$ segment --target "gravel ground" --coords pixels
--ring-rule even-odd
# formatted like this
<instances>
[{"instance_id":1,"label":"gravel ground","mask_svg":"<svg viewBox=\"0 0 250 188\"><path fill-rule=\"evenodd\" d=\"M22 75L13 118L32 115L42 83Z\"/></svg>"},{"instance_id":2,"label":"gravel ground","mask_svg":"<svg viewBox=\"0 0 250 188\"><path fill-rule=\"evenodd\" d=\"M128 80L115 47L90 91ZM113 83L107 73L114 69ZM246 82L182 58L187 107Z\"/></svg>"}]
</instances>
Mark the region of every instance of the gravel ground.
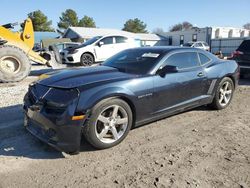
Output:
<instances>
[{"instance_id":1,"label":"gravel ground","mask_svg":"<svg viewBox=\"0 0 250 188\"><path fill-rule=\"evenodd\" d=\"M72 156L59 152L42 143L25 131L22 126L22 100L29 83L37 78L41 71L34 70L32 75L22 82L17 84L1 84L0 89L1 96L0 107L0 187L100 187L233 187L246 188L250 186L250 80L243 80L236 92L232 103L227 109L220 111L212 111L205 107L200 108L167 118L133 130L121 144L111 149L96 151L83 140L80 154Z\"/></svg>"}]
</instances>

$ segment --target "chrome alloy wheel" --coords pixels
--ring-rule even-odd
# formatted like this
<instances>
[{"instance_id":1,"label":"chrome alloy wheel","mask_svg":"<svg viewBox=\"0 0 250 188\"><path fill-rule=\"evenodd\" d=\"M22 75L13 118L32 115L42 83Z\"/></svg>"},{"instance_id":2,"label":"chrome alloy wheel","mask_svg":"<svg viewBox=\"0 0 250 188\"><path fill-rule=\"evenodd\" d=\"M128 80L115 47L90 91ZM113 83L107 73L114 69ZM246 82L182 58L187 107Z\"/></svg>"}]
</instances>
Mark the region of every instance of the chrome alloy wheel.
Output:
<instances>
[{"instance_id":1,"label":"chrome alloy wheel","mask_svg":"<svg viewBox=\"0 0 250 188\"><path fill-rule=\"evenodd\" d=\"M99 115L96 121L95 126L95 132L97 137L101 142L110 144L120 139L124 134L125 133L128 126L128 115L125 109L122 107L118 105L111 105L113 106L109 106L102 111Z\"/></svg>"},{"instance_id":2,"label":"chrome alloy wheel","mask_svg":"<svg viewBox=\"0 0 250 188\"><path fill-rule=\"evenodd\" d=\"M219 104L222 106L226 106L230 101L232 96L232 92L233 92L232 86L230 82L226 81L227 82L224 82L220 89L219 94Z\"/></svg>"}]
</instances>

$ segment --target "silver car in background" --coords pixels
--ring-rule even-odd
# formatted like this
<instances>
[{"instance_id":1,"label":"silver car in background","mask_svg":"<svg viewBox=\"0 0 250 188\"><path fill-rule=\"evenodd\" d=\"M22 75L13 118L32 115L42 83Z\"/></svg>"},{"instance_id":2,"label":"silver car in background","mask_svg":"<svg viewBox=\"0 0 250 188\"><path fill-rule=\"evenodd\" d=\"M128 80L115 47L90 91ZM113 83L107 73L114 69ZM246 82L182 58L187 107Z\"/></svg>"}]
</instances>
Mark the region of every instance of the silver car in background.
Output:
<instances>
[{"instance_id":1,"label":"silver car in background","mask_svg":"<svg viewBox=\"0 0 250 188\"><path fill-rule=\"evenodd\" d=\"M210 51L210 47L209 46L206 42L202 41L199 41L195 42L189 42L184 44L183 47L190 47L202 49L206 51Z\"/></svg>"}]
</instances>

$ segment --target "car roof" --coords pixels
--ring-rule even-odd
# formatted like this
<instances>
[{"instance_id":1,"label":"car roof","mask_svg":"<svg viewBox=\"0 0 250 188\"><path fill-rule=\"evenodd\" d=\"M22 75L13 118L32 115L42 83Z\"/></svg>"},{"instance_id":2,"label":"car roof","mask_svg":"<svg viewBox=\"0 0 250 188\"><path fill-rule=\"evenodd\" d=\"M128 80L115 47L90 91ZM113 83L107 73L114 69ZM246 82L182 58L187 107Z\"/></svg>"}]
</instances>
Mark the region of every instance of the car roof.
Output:
<instances>
[{"instance_id":1,"label":"car roof","mask_svg":"<svg viewBox=\"0 0 250 188\"><path fill-rule=\"evenodd\" d=\"M132 38L134 37L130 36L123 34L125 35L121 34L109 34L101 36L102 38L107 37L121 37Z\"/></svg>"},{"instance_id":2,"label":"car roof","mask_svg":"<svg viewBox=\"0 0 250 188\"><path fill-rule=\"evenodd\" d=\"M80 42L62 42L60 43L55 43L58 44L80 44Z\"/></svg>"},{"instance_id":3,"label":"car roof","mask_svg":"<svg viewBox=\"0 0 250 188\"><path fill-rule=\"evenodd\" d=\"M176 46L153 46L151 47L143 47L133 48L136 49L141 49L150 50L154 50L158 51L157 50L168 53L168 52L173 51L186 51L184 50L191 51L203 52L205 51L197 48L184 47Z\"/></svg>"}]
</instances>

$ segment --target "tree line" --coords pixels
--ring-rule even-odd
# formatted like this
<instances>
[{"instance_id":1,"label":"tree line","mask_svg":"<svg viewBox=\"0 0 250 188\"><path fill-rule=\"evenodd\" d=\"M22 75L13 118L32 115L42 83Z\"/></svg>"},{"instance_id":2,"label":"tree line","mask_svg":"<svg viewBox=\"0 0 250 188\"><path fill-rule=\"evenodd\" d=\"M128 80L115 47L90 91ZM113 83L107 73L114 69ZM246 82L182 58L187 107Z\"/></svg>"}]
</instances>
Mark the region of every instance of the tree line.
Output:
<instances>
[{"instance_id":1,"label":"tree line","mask_svg":"<svg viewBox=\"0 0 250 188\"><path fill-rule=\"evenodd\" d=\"M87 27L96 28L96 24L93 18L86 15L84 16L80 19L75 11L71 9L68 9L63 12L59 18L59 22L57 24L58 28L57 31L62 33L63 31L69 27ZM55 31L55 30L52 25L52 21L48 19L48 18L41 10L37 10L28 14L28 17L32 20L34 29L34 31ZM125 22L123 27L122 30L135 33L148 33L147 28L147 24L137 18L133 19L130 19ZM179 23L174 25L169 28L169 31L179 31L186 30L190 29L194 27L191 23L185 21L181 23ZM153 33L159 34L163 34L165 31L161 28L157 28L155 29L154 29ZM250 22L243 25L243 28L248 29L250 29Z\"/></svg>"},{"instance_id":2,"label":"tree line","mask_svg":"<svg viewBox=\"0 0 250 188\"><path fill-rule=\"evenodd\" d=\"M58 28L57 31L61 33L66 29L69 27L87 27L96 28L96 24L93 18L86 15L80 19L75 11L71 9L68 9L63 12L59 18L59 22L57 24ZM52 25L52 21L48 19L48 18L41 10L37 10L28 14L28 17L32 20L34 29L34 31L47 31L51 32L55 31L55 30ZM122 30L137 33L149 33L146 29L147 25L142 21L137 18L133 19L130 19L126 21Z\"/></svg>"}]
</instances>

